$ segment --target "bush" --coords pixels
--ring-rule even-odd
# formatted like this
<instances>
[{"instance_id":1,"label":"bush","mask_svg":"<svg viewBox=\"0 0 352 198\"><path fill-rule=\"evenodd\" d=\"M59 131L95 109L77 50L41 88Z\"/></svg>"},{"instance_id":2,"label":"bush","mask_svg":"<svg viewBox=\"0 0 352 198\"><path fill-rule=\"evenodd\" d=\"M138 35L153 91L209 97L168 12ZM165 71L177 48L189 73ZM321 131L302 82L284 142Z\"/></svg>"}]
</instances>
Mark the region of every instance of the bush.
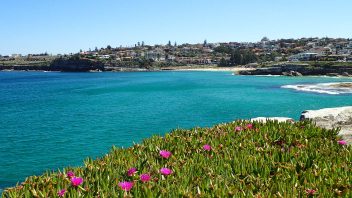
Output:
<instances>
[{"instance_id":1,"label":"bush","mask_svg":"<svg viewBox=\"0 0 352 198\"><path fill-rule=\"evenodd\" d=\"M217 125L211 128L196 128L189 130L177 129L163 137L154 136L127 149L113 148L111 152L103 157L95 160L89 159L85 160L84 167L69 168L56 172L48 172L41 176L32 176L16 187L7 189L3 193L3 197L56 197L63 188L65 197L122 197L126 196L141 197L233 197L304 197L308 196L331 197L337 196L351 197L352 174L351 170L352 152L351 146L343 145L338 143L337 130L327 130L318 128L309 122L281 123L269 121L265 124L256 122L237 121L230 123ZM173 172L169 175L162 175L159 170L164 167L168 168ZM83 184L77 177L73 186L68 177L73 177L73 173L78 177L83 178ZM169 172L165 168L164 173Z\"/></svg>"}]
</instances>

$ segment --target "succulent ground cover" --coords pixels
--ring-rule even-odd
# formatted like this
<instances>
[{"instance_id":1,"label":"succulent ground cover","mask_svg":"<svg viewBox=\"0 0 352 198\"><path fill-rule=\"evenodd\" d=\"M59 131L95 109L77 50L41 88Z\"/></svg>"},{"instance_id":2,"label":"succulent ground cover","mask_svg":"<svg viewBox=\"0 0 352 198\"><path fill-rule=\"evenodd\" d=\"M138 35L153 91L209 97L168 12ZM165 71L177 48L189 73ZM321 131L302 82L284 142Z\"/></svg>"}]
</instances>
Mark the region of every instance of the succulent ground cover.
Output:
<instances>
[{"instance_id":1,"label":"succulent ground cover","mask_svg":"<svg viewBox=\"0 0 352 198\"><path fill-rule=\"evenodd\" d=\"M340 197L351 197L352 179L352 147L348 145L337 135L338 130L328 130L319 128L309 122L281 123L270 121L263 123L238 120L232 123L220 124L210 128L196 128L189 130L177 129L164 136L154 136L126 149L112 148L111 152L96 160L86 159L83 167L71 167L55 172L48 172L40 176L30 176L22 183L3 192L3 197Z\"/></svg>"}]
</instances>

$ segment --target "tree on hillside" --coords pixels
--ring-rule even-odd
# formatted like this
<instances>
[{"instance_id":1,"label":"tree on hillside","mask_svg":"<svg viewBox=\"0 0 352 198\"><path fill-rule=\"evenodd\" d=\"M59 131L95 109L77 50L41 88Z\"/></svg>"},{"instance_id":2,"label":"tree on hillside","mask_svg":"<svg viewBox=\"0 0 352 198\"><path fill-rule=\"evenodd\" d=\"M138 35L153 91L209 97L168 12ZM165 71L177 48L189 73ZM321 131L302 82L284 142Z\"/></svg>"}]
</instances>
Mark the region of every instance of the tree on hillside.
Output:
<instances>
[{"instance_id":1,"label":"tree on hillside","mask_svg":"<svg viewBox=\"0 0 352 198\"><path fill-rule=\"evenodd\" d=\"M228 66L228 63L225 58L221 58L219 65L220 66Z\"/></svg>"},{"instance_id":2,"label":"tree on hillside","mask_svg":"<svg viewBox=\"0 0 352 198\"><path fill-rule=\"evenodd\" d=\"M220 53L231 54L231 53L233 49L227 46L224 46L223 45L216 47L214 50L214 52Z\"/></svg>"},{"instance_id":3,"label":"tree on hillside","mask_svg":"<svg viewBox=\"0 0 352 198\"><path fill-rule=\"evenodd\" d=\"M238 65L242 64L242 56L240 50L236 49L231 53L231 56L230 61L232 65Z\"/></svg>"}]
</instances>

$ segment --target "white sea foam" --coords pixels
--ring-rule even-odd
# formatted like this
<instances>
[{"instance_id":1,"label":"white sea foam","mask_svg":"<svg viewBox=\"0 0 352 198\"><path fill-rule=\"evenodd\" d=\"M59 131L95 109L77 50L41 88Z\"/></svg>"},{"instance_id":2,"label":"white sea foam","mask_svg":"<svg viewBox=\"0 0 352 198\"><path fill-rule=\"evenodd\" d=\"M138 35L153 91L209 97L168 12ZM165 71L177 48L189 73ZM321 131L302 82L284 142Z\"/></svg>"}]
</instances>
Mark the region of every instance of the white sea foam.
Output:
<instances>
[{"instance_id":1,"label":"white sea foam","mask_svg":"<svg viewBox=\"0 0 352 198\"><path fill-rule=\"evenodd\" d=\"M255 75L253 76L262 77L279 77L283 75L273 75L269 74L267 75Z\"/></svg>"},{"instance_id":2,"label":"white sea foam","mask_svg":"<svg viewBox=\"0 0 352 198\"><path fill-rule=\"evenodd\" d=\"M352 86L350 87L339 87L336 85L341 85L345 84L352 85L352 82L341 82L337 83L324 83L310 84L306 84L286 85L280 87L282 88L293 89L298 91L311 92L326 94L334 95L343 94L352 94Z\"/></svg>"}]
</instances>

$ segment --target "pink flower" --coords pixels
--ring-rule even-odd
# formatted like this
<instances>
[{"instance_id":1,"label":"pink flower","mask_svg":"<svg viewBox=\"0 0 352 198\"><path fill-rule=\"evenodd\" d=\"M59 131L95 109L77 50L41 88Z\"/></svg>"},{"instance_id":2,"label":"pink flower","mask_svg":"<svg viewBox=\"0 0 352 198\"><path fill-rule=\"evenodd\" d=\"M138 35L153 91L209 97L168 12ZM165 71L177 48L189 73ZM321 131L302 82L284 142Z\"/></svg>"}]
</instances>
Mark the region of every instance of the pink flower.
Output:
<instances>
[{"instance_id":1,"label":"pink flower","mask_svg":"<svg viewBox=\"0 0 352 198\"><path fill-rule=\"evenodd\" d=\"M162 157L165 158L169 158L171 156L171 152L166 150L162 150L159 152Z\"/></svg>"},{"instance_id":2,"label":"pink flower","mask_svg":"<svg viewBox=\"0 0 352 198\"><path fill-rule=\"evenodd\" d=\"M70 171L67 172L67 177L71 179L71 178L75 176L74 172Z\"/></svg>"},{"instance_id":3,"label":"pink flower","mask_svg":"<svg viewBox=\"0 0 352 198\"><path fill-rule=\"evenodd\" d=\"M203 150L208 151L209 151L213 148L209 145L207 144L203 146Z\"/></svg>"},{"instance_id":4,"label":"pink flower","mask_svg":"<svg viewBox=\"0 0 352 198\"><path fill-rule=\"evenodd\" d=\"M63 197L66 192L66 189L62 189L56 194L60 197Z\"/></svg>"},{"instance_id":5,"label":"pink flower","mask_svg":"<svg viewBox=\"0 0 352 198\"><path fill-rule=\"evenodd\" d=\"M317 190L311 189L307 189L305 190L307 195L314 195L316 191Z\"/></svg>"},{"instance_id":6,"label":"pink flower","mask_svg":"<svg viewBox=\"0 0 352 198\"><path fill-rule=\"evenodd\" d=\"M253 125L251 124L247 124L246 128L247 126L247 129L252 129L253 127Z\"/></svg>"},{"instance_id":7,"label":"pink flower","mask_svg":"<svg viewBox=\"0 0 352 198\"><path fill-rule=\"evenodd\" d=\"M146 182L150 181L151 177L149 174L142 174L141 176L140 174L140 179L142 182Z\"/></svg>"},{"instance_id":8,"label":"pink flower","mask_svg":"<svg viewBox=\"0 0 352 198\"><path fill-rule=\"evenodd\" d=\"M129 176L133 176L137 171L137 168L130 168L127 172L128 177Z\"/></svg>"},{"instance_id":9,"label":"pink flower","mask_svg":"<svg viewBox=\"0 0 352 198\"><path fill-rule=\"evenodd\" d=\"M71 180L71 185L75 187L81 185L83 182L83 178L79 177L72 177Z\"/></svg>"},{"instance_id":10,"label":"pink flower","mask_svg":"<svg viewBox=\"0 0 352 198\"><path fill-rule=\"evenodd\" d=\"M127 191L131 190L132 186L133 188L134 183L133 182L123 181L124 182L120 182L118 185L122 190Z\"/></svg>"},{"instance_id":11,"label":"pink flower","mask_svg":"<svg viewBox=\"0 0 352 198\"><path fill-rule=\"evenodd\" d=\"M236 128L235 126L235 131L241 131L242 129L242 127L238 126Z\"/></svg>"},{"instance_id":12,"label":"pink flower","mask_svg":"<svg viewBox=\"0 0 352 198\"><path fill-rule=\"evenodd\" d=\"M170 175L172 172L172 170L167 168L161 168L160 171L161 174L164 175Z\"/></svg>"},{"instance_id":13,"label":"pink flower","mask_svg":"<svg viewBox=\"0 0 352 198\"><path fill-rule=\"evenodd\" d=\"M340 145L346 145L348 143L344 140L341 140L337 141Z\"/></svg>"}]
</instances>

